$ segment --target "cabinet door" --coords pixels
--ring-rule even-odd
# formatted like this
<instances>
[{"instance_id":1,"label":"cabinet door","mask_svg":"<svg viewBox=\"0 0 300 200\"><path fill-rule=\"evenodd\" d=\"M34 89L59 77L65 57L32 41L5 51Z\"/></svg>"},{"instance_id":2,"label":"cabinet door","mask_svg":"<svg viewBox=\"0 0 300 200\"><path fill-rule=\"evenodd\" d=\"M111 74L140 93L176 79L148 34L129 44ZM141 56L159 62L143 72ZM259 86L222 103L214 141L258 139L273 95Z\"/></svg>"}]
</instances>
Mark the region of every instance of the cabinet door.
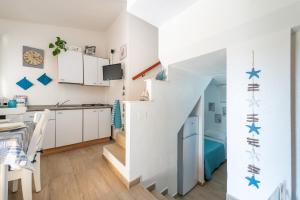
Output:
<instances>
[{"instance_id":1,"label":"cabinet door","mask_svg":"<svg viewBox=\"0 0 300 200\"><path fill-rule=\"evenodd\" d=\"M24 115L24 122L33 122L34 117L35 113L36 112L26 112Z\"/></svg>"},{"instance_id":2,"label":"cabinet door","mask_svg":"<svg viewBox=\"0 0 300 200\"><path fill-rule=\"evenodd\" d=\"M82 110L64 110L62 111L56 111L56 147L58 147L73 144L82 142Z\"/></svg>"},{"instance_id":3,"label":"cabinet door","mask_svg":"<svg viewBox=\"0 0 300 200\"><path fill-rule=\"evenodd\" d=\"M43 149L47 149L54 148L55 146L55 120L51 119L52 120L49 120L47 125L46 127L45 134L43 142Z\"/></svg>"},{"instance_id":4,"label":"cabinet door","mask_svg":"<svg viewBox=\"0 0 300 200\"><path fill-rule=\"evenodd\" d=\"M85 109L83 112L83 141L88 141L98 139L98 112L100 112L96 109Z\"/></svg>"},{"instance_id":5,"label":"cabinet door","mask_svg":"<svg viewBox=\"0 0 300 200\"><path fill-rule=\"evenodd\" d=\"M56 112L52 111L50 113L50 118L48 122L46 127L45 134L43 142L43 149L55 148L55 113ZM26 112L24 116L24 122L33 122L34 118L34 116L36 112Z\"/></svg>"},{"instance_id":6,"label":"cabinet door","mask_svg":"<svg viewBox=\"0 0 300 200\"><path fill-rule=\"evenodd\" d=\"M103 138L110 137L111 135L111 110L110 108L107 108L103 109L99 109L99 138Z\"/></svg>"},{"instance_id":7,"label":"cabinet door","mask_svg":"<svg viewBox=\"0 0 300 200\"><path fill-rule=\"evenodd\" d=\"M110 85L109 81L104 81L103 78L103 66L105 65L109 65L109 61L108 59L98 58L98 79L99 85L104 86L110 86Z\"/></svg>"},{"instance_id":8,"label":"cabinet door","mask_svg":"<svg viewBox=\"0 0 300 200\"><path fill-rule=\"evenodd\" d=\"M100 84L98 82L98 58L93 56L84 55L83 60L84 58L84 85L96 85Z\"/></svg>"},{"instance_id":9,"label":"cabinet door","mask_svg":"<svg viewBox=\"0 0 300 200\"><path fill-rule=\"evenodd\" d=\"M80 52L72 51L68 51L66 52L62 51L58 56L58 70L59 82L66 83L72 83L83 84L83 62L82 53Z\"/></svg>"}]
</instances>

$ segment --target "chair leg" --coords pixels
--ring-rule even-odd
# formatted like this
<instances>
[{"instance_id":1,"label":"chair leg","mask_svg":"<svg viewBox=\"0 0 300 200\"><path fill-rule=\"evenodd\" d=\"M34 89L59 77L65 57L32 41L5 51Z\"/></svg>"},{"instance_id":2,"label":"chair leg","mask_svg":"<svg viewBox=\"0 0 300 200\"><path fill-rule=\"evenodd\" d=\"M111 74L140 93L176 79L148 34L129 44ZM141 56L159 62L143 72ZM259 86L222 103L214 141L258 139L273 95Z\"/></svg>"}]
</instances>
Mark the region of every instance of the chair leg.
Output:
<instances>
[{"instance_id":1,"label":"chair leg","mask_svg":"<svg viewBox=\"0 0 300 200\"><path fill-rule=\"evenodd\" d=\"M34 183L36 192L40 192L41 190L41 184L40 169L40 154L38 154L36 158L35 168L33 172Z\"/></svg>"},{"instance_id":2,"label":"chair leg","mask_svg":"<svg viewBox=\"0 0 300 200\"><path fill-rule=\"evenodd\" d=\"M12 183L12 191L13 193L18 191L18 186L19 180L14 180Z\"/></svg>"},{"instance_id":3,"label":"chair leg","mask_svg":"<svg viewBox=\"0 0 300 200\"><path fill-rule=\"evenodd\" d=\"M32 200L32 172L30 170L24 169L22 171L22 176L21 180L22 186L23 200Z\"/></svg>"}]
</instances>

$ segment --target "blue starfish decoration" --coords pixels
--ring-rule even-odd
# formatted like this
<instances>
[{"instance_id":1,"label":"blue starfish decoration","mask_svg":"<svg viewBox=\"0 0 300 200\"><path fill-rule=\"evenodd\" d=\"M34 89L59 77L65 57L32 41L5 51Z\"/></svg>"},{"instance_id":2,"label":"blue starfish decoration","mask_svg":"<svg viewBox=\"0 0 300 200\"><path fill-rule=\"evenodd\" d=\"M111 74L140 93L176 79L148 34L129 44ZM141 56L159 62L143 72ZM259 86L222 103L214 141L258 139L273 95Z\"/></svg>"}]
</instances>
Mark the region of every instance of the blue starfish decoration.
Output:
<instances>
[{"instance_id":1,"label":"blue starfish decoration","mask_svg":"<svg viewBox=\"0 0 300 200\"><path fill-rule=\"evenodd\" d=\"M259 129L261 129L261 127L257 127L255 124L255 123L250 124L252 125L246 125L250 130L249 129L249 133L254 132L258 135L259 135Z\"/></svg>"},{"instance_id":2,"label":"blue starfish decoration","mask_svg":"<svg viewBox=\"0 0 300 200\"><path fill-rule=\"evenodd\" d=\"M247 72L246 73L250 75L249 78L250 79L254 77L260 78L259 77L259 75L258 74L262 71L260 70L255 70L254 66L251 71Z\"/></svg>"},{"instance_id":3,"label":"blue starfish decoration","mask_svg":"<svg viewBox=\"0 0 300 200\"><path fill-rule=\"evenodd\" d=\"M254 185L252 186L254 186L258 189L259 189L259 185L257 185L261 182L258 180L256 180L254 176L250 177L245 177L249 182L248 186Z\"/></svg>"}]
</instances>

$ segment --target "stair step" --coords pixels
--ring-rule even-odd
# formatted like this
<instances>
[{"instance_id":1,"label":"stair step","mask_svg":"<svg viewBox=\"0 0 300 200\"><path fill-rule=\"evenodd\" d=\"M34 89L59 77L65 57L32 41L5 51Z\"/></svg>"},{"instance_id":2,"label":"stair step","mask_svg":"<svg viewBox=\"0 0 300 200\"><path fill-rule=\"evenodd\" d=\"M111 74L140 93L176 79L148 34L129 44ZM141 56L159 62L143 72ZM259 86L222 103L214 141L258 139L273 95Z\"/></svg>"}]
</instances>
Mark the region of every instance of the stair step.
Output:
<instances>
[{"instance_id":1,"label":"stair step","mask_svg":"<svg viewBox=\"0 0 300 200\"><path fill-rule=\"evenodd\" d=\"M154 189L151 193L159 200L168 200L168 198L155 190Z\"/></svg>"},{"instance_id":2,"label":"stair step","mask_svg":"<svg viewBox=\"0 0 300 200\"><path fill-rule=\"evenodd\" d=\"M172 197L168 194L164 196L169 200L174 200L176 199Z\"/></svg>"},{"instance_id":3,"label":"stair step","mask_svg":"<svg viewBox=\"0 0 300 200\"><path fill-rule=\"evenodd\" d=\"M156 198L146 189L140 184L137 185L133 187L129 190L130 194L136 199L147 200L157 200L157 198Z\"/></svg>"},{"instance_id":4,"label":"stair step","mask_svg":"<svg viewBox=\"0 0 300 200\"><path fill-rule=\"evenodd\" d=\"M112 144L106 145L104 147L104 150L106 150L110 152L114 157L124 165L125 165L125 149L121 147L121 146L116 143Z\"/></svg>"},{"instance_id":5,"label":"stair step","mask_svg":"<svg viewBox=\"0 0 300 200\"><path fill-rule=\"evenodd\" d=\"M120 146L125 149L126 147L126 140L125 133L123 132L118 132L116 136L116 143Z\"/></svg>"}]
</instances>

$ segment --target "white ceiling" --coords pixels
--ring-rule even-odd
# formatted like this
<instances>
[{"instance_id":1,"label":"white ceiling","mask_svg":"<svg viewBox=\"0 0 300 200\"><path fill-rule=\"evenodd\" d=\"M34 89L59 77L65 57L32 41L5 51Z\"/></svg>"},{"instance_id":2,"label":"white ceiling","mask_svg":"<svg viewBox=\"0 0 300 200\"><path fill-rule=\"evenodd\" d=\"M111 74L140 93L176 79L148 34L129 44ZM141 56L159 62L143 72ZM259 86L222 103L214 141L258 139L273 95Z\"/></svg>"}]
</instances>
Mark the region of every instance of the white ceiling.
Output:
<instances>
[{"instance_id":1,"label":"white ceiling","mask_svg":"<svg viewBox=\"0 0 300 200\"><path fill-rule=\"evenodd\" d=\"M123 9L126 9L126 0L0 0L0 18L18 20L54 25L99 31L105 31L108 27L117 17Z\"/></svg>"},{"instance_id":2,"label":"white ceiling","mask_svg":"<svg viewBox=\"0 0 300 200\"><path fill-rule=\"evenodd\" d=\"M136 16L141 18L151 24L158 27L173 17L179 14L198 0L128 0L127 11Z\"/></svg>"}]
</instances>

